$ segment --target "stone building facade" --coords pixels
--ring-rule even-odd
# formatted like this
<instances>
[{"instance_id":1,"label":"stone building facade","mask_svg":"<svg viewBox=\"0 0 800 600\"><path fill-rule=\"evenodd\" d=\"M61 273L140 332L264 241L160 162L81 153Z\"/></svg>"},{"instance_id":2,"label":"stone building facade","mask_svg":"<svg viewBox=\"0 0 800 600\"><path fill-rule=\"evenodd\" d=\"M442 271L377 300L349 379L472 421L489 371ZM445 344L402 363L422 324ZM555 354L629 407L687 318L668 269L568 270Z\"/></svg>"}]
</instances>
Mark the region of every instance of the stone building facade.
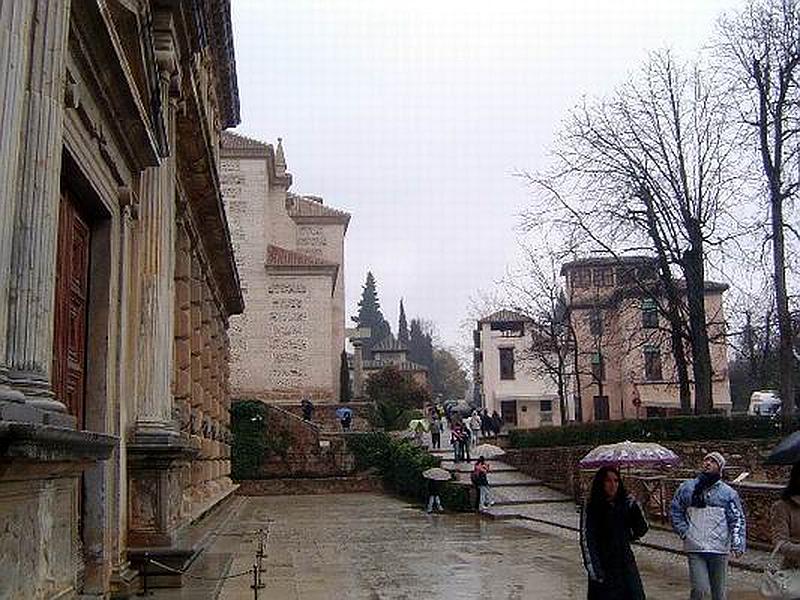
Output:
<instances>
[{"instance_id":1,"label":"stone building facade","mask_svg":"<svg viewBox=\"0 0 800 600\"><path fill-rule=\"evenodd\" d=\"M536 358L532 357L529 350L534 342L531 318L518 312L507 310L499 310L479 320L474 331L474 342L473 369L476 395L482 405L491 415L495 410L501 415L506 426L512 428L534 428L546 425L561 425L560 401L556 384ZM571 395L568 390L567 413L571 413Z\"/></svg>"},{"instance_id":2,"label":"stone building facade","mask_svg":"<svg viewBox=\"0 0 800 600\"><path fill-rule=\"evenodd\" d=\"M397 369L407 379L430 391L429 376L427 367L412 361L408 357L408 347L390 334L376 346L372 348L373 360L361 360L362 368L361 376L365 382L374 374L378 373L386 367L391 366Z\"/></svg>"},{"instance_id":3,"label":"stone building facade","mask_svg":"<svg viewBox=\"0 0 800 600\"><path fill-rule=\"evenodd\" d=\"M345 340L345 302L343 277L344 239L350 218L348 214L324 205L321 198L289 193L293 177L288 173L281 139L276 147L226 131L222 145L222 186L246 307L245 313L231 320L231 384L235 398L261 399L269 402L296 403L303 397L325 402L339 400L340 362Z\"/></svg>"},{"instance_id":4,"label":"stone building facade","mask_svg":"<svg viewBox=\"0 0 800 600\"><path fill-rule=\"evenodd\" d=\"M562 265L562 274L566 280L567 309L575 335L578 351L578 365L577 374L580 379L580 398L576 399L577 418L584 421L668 416L680 410L679 392L668 325L658 309L657 302L664 303L658 292L657 266L651 257L579 259ZM714 408L729 414L731 407L723 298L727 285L711 282L705 282L705 306L709 333L712 370L712 388Z\"/></svg>"},{"instance_id":5,"label":"stone building facade","mask_svg":"<svg viewBox=\"0 0 800 600\"><path fill-rule=\"evenodd\" d=\"M137 586L137 560L145 551L177 563L192 554L179 540L183 528L233 489L229 474L228 318L244 309L217 176L220 130L238 124L239 110L229 0L46 0L0 2L0 254L0 532L0 597L32 599L130 593Z\"/></svg>"}]
</instances>

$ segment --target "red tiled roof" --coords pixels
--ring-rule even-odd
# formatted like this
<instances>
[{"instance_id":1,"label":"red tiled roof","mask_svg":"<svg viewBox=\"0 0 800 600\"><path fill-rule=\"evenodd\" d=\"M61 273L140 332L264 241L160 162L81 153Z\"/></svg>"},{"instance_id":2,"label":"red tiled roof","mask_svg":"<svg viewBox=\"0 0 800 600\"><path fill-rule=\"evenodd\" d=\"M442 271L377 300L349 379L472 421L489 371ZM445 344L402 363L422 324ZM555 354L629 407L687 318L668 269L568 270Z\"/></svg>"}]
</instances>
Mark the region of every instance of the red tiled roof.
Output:
<instances>
[{"instance_id":1,"label":"red tiled roof","mask_svg":"<svg viewBox=\"0 0 800 600\"><path fill-rule=\"evenodd\" d=\"M295 251L269 244L268 246L266 266L315 266L338 267L337 264L305 254Z\"/></svg>"},{"instance_id":2,"label":"red tiled roof","mask_svg":"<svg viewBox=\"0 0 800 600\"><path fill-rule=\"evenodd\" d=\"M491 314L490 315L479 320L478 323L491 323L514 322L526 322L531 321L531 318L521 313L503 309Z\"/></svg>"}]
</instances>

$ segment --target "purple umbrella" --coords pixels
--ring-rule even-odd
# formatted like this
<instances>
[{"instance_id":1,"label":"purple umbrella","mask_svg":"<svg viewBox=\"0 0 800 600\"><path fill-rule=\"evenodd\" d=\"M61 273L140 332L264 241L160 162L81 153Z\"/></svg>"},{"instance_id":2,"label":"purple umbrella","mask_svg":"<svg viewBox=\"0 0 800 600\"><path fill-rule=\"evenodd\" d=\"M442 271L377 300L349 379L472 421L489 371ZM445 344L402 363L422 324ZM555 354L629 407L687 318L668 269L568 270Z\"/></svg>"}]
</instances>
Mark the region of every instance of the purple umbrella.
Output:
<instances>
[{"instance_id":1,"label":"purple umbrella","mask_svg":"<svg viewBox=\"0 0 800 600\"><path fill-rule=\"evenodd\" d=\"M604 466L627 467L664 466L674 466L680 463L680 459L675 453L659 444L651 442L635 442L625 441L618 443L598 446L590 451L579 463L579 467L586 469L600 468Z\"/></svg>"}]
</instances>

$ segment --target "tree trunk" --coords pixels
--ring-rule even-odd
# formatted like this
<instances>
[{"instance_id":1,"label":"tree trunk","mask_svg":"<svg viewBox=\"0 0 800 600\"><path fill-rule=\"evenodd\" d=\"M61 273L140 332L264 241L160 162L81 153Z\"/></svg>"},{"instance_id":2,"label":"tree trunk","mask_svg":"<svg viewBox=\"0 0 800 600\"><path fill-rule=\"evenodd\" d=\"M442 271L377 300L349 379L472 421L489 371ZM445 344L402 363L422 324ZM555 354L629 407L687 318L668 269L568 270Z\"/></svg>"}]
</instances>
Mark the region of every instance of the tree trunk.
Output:
<instances>
[{"instance_id":1,"label":"tree trunk","mask_svg":"<svg viewBox=\"0 0 800 600\"><path fill-rule=\"evenodd\" d=\"M681 314L681 300L670 266L663 240L659 232L657 221L655 214L653 198L647 189L643 188L640 192L640 197L645 204L647 211L648 233L655 247L659 268L659 275L667 300L667 306L666 315L670 324L671 338L671 347L679 385L679 399L682 414L691 414L691 392L688 371L688 363L683 342L684 321Z\"/></svg>"},{"instance_id":2,"label":"tree trunk","mask_svg":"<svg viewBox=\"0 0 800 600\"><path fill-rule=\"evenodd\" d=\"M693 227L690 233L691 238L690 247L684 254L683 265L686 282L687 302L689 314L690 336L692 352L692 366L694 378L695 404L695 414L710 414L713 408L712 387L712 370L704 300L705 290L702 244L699 228Z\"/></svg>"},{"instance_id":3,"label":"tree trunk","mask_svg":"<svg viewBox=\"0 0 800 600\"><path fill-rule=\"evenodd\" d=\"M779 384L782 403L783 426L786 433L793 429L793 418L795 411L795 362L793 352L793 334L787 294L784 237L784 224L782 195L773 187L771 191L772 230L773 245L774 279L778 326L780 335L779 356Z\"/></svg>"}]
</instances>

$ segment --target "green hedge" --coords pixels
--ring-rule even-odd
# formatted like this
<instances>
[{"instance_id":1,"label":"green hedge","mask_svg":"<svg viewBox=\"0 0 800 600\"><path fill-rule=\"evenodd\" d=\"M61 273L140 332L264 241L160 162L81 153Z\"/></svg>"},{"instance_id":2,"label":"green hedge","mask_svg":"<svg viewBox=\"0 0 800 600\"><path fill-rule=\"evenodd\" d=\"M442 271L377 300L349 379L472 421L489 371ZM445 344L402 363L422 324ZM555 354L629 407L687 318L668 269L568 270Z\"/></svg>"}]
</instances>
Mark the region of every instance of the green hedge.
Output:
<instances>
[{"instance_id":1,"label":"green hedge","mask_svg":"<svg viewBox=\"0 0 800 600\"><path fill-rule=\"evenodd\" d=\"M267 445L267 440L265 435L267 418L265 405L259 401L239 401L233 403L230 409L231 423L231 429L233 437L231 451L231 477L235 480L255 479L259 478L259 471Z\"/></svg>"},{"instance_id":2,"label":"green hedge","mask_svg":"<svg viewBox=\"0 0 800 600\"><path fill-rule=\"evenodd\" d=\"M422 501L427 500L427 484L421 473L429 468L439 466L441 461L407 439L396 439L383 432L371 432L346 436L348 449L354 454L357 470L375 469L380 475L388 488L399 495L413 498ZM446 483L442 488L441 499L446 508L459 511L470 510L469 494L467 486Z\"/></svg>"},{"instance_id":3,"label":"green hedge","mask_svg":"<svg viewBox=\"0 0 800 600\"><path fill-rule=\"evenodd\" d=\"M740 415L729 417L718 415L709 416L686 416L638 420L608 421L569 424L562 427L554 426L528 430L523 429L511 430L509 436L511 446L515 448L593 445L623 441L676 441L749 439L766 438L779 436L781 432L779 422L768 417L755 417Z\"/></svg>"}]
</instances>

